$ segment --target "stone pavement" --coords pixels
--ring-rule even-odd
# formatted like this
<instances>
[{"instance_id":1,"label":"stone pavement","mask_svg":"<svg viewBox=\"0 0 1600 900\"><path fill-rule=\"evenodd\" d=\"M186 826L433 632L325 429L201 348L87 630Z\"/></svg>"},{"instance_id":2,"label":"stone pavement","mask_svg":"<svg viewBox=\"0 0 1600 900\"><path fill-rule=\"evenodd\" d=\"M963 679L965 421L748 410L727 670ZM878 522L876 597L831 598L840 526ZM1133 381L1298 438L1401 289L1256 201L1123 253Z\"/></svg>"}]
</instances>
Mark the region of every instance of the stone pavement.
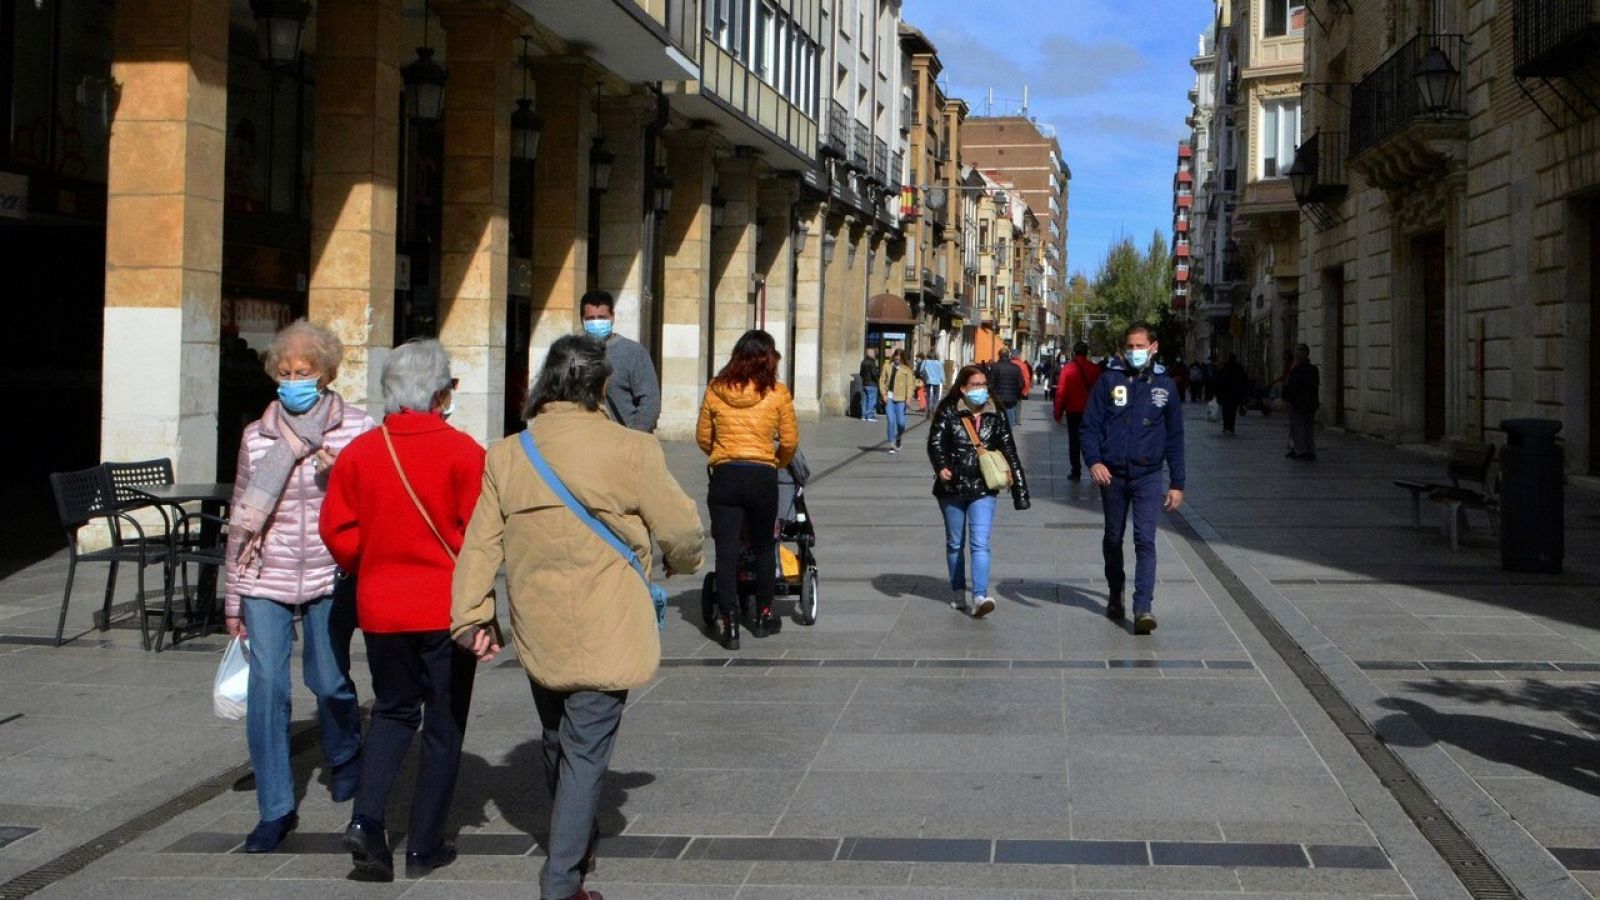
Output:
<instances>
[{"instance_id":1,"label":"stone pavement","mask_svg":"<svg viewBox=\"0 0 1600 900\"><path fill-rule=\"evenodd\" d=\"M1407 499L1387 479L1440 466L1364 441L1326 436L1322 461L1308 466L1281 459L1282 419L1246 419L1232 442L1191 418L1191 506L1160 535L1159 631L1145 639L1103 619L1096 494L1066 479L1065 434L1029 402L1020 436L1035 501L1025 514L1002 503L995 534L997 612L977 622L948 609L940 524L917 426L897 457L882 452L882 426L832 419L805 429L823 587L821 619L726 653L699 628L699 576L676 578L660 678L631 696L608 783L597 885L610 897L999 897L1229 895L1466 896L1459 883L1346 738L1240 608L1238 589L1264 603L1529 896L1578 896L1595 886L1596 805L1596 662L1600 649L1589 498L1573 497L1567 576L1516 580L1500 574L1484 534L1453 555L1436 533L1411 533ZM102 573L84 571L71 621L82 636L62 650L34 644L53 629L65 564L59 557L21 569L0 587L0 884L89 844L43 896L181 897L186 896L532 896L544 819L533 712L524 675L510 660L479 675L455 816L463 859L419 882L356 885L335 840L350 810L329 800L315 743L301 740L302 828L276 855L235 852L255 817L242 726L211 717L208 692L221 638L187 641L160 656L139 651L136 630L89 631ZM691 445L669 445L669 459L689 493L704 496L703 459ZM408 792L397 789L391 821L403 824ZM360 649L354 674L368 697Z\"/></svg>"}]
</instances>

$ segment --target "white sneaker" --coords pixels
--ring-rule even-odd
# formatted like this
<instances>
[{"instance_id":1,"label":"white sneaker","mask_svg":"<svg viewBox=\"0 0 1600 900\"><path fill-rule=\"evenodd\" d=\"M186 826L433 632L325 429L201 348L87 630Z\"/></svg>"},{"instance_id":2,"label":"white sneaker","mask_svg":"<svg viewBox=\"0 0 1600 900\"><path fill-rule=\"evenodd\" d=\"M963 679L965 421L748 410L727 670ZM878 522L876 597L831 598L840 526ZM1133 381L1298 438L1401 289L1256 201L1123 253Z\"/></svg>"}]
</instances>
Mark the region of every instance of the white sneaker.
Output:
<instances>
[{"instance_id":1,"label":"white sneaker","mask_svg":"<svg viewBox=\"0 0 1600 900\"><path fill-rule=\"evenodd\" d=\"M984 617L995 609L995 603L992 598L985 596L975 598L976 605L972 613L972 617L976 619L980 619Z\"/></svg>"},{"instance_id":2,"label":"white sneaker","mask_svg":"<svg viewBox=\"0 0 1600 900\"><path fill-rule=\"evenodd\" d=\"M950 603L951 608L962 613L969 613L970 608L966 600L966 591L963 589L954 592L955 596Z\"/></svg>"}]
</instances>

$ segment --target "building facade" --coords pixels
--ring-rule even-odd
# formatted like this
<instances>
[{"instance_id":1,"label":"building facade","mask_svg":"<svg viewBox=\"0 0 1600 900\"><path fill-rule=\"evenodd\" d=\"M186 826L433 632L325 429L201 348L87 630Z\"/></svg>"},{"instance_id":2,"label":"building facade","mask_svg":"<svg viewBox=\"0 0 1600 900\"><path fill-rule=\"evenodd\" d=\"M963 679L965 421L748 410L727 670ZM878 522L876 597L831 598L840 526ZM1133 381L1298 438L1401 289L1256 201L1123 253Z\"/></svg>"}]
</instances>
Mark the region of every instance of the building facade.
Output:
<instances>
[{"instance_id":1,"label":"building facade","mask_svg":"<svg viewBox=\"0 0 1600 900\"><path fill-rule=\"evenodd\" d=\"M1212 221L1221 211L1213 209L1213 194L1219 189L1213 127L1216 111L1216 51L1215 22L1197 38L1197 52L1190 62L1196 76L1188 97L1192 109L1185 123L1190 132L1193 201L1187 212L1175 209L1174 234L1181 228L1188 234L1190 246L1190 273L1188 294L1186 298L1187 346L1191 359L1203 361L1216 354L1216 334L1226 334L1232 310L1226 297L1219 303L1210 284L1213 268L1211 262L1215 228Z\"/></svg>"},{"instance_id":2,"label":"building facade","mask_svg":"<svg viewBox=\"0 0 1600 900\"><path fill-rule=\"evenodd\" d=\"M1196 277L1193 262L1191 225L1197 200L1193 145L1187 141L1179 143L1174 178L1174 189L1171 258L1173 268L1171 302L1171 309L1187 315L1193 282Z\"/></svg>"}]
</instances>

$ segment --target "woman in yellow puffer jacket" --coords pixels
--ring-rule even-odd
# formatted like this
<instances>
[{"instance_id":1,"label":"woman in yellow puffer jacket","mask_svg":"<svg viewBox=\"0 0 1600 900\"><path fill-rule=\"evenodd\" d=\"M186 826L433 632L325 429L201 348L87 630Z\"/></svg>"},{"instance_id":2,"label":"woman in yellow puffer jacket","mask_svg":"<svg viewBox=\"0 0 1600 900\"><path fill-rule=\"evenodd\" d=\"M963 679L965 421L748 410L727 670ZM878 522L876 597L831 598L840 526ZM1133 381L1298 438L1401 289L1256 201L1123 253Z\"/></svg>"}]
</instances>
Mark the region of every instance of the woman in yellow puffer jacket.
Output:
<instances>
[{"instance_id":1,"label":"woman in yellow puffer jacket","mask_svg":"<svg viewBox=\"0 0 1600 900\"><path fill-rule=\"evenodd\" d=\"M737 585L739 563L746 531L755 555L757 613L752 634L763 638L778 626L772 611L777 560L774 530L778 501L778 470L788 465L798 448L799 438L793 402L787 387L777 382L777 366L781 357L770 334L759 329L746 332L735 345L730 361L709 384L700 411L697 429L698 445L708 455L711 471L708 502L716 551L717 595L721 618L721 644L731 651L739 649L740 631Z\"/></svg>"}]
</instances>

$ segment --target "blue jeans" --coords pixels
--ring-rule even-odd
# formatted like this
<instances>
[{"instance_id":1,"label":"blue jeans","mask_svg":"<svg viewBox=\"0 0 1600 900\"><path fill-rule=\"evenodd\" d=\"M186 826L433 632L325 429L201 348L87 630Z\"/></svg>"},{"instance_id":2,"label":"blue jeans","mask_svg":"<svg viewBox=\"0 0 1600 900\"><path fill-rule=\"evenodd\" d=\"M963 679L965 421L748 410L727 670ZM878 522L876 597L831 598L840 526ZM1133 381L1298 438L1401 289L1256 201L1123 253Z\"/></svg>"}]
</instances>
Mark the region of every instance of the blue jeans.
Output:
<instances>
[{"instance_id":1,"label":"blue jeans","mask_svg":"<svg viewBox=\"0 0 1600 900\"><path fill-rule=\"evenodd\" d=\"M942 385L929 383L926 387L926 415L930 418L941 399L942 391Z\"/></svg>"},{"instance_id":2,"label":"blue jeans","mask_svg":"<svg viewBox=\"0 0 1600 900\"><path fill-rule=\"evenodd\" d=\"M945 523L947 560L951 589L960 591L966 587L966 577L964 551L970 546L972 572L971 591L974 597L987 596L990 566L990 537L997 501L995 495L969 500L940 497L939 502Z\"/></svg>"},{"instance_id":3,"label":"blue jeans","mask_svg":"<svg viewBox=\"0 0 1600 900\"><path fill-rule=\"evenodd\" d=\"M907 429L907 403L902 400L891 400L886 403L888 441L896 444Z\"/></svg>"},{"instance_id":4,"label":"blue jeans","mask_svg":"<svg viewBox=\"0 0 1600 900\"><path fill-rule=\"evenodd\" d=\"M861 410L861 417L863 421L874 421L877 417L876 413L877 409L878 389L876 385L866 385L863 389L863 396Z\"/></svg>"},{"instance_id":5,"label":"blue jeans","mask_svg":"<svg viewBox=\"0 0 1600 900\"><path fill-rule=\"evenodd\" d=\"M1006 406L1005 413L1007 420L1009 426L1014 430L1018 424L1020 411L1020 399Z\"/></svg>"},{"instance_id":6,"label":"blue jeans","mask_svg":"<svg viewBox=\"0 0 1600 900\"><path fill-rule=\"evenodd\" d=\"M1135 614L1152 612L1157 563L1156 548L1157 521L1162 511L1165 497L1165 474L1159 471L1136 478L1114 473L1111 483L1101 489L1105 523L1103 550L1106 577L1113 595L1121 594L1125 586L1123 542L1129 512L1132 512L1136 561L1135 584L1132 606Z\"/></svg>"},{"instance_id":7,"label":"blue jeans","mask_svg":"<svg viewBox=\"0 0 1600 900\"><path fill-rule=\"evenodd\" d=\"M290 676L296 607L265 599L243 598L242 610L250 647L250 662L246 719L248 748L255 776L260 819L278 819L296 809L295 785L290 763L289 730L292 721ZM361 743L358 702L349 673L349 647L355 624L354 602L329 595L304 604L301 634L304 684L316 695L322 746L329 765L346 763L359 752Z\"/></svg>"}]
</instances>

